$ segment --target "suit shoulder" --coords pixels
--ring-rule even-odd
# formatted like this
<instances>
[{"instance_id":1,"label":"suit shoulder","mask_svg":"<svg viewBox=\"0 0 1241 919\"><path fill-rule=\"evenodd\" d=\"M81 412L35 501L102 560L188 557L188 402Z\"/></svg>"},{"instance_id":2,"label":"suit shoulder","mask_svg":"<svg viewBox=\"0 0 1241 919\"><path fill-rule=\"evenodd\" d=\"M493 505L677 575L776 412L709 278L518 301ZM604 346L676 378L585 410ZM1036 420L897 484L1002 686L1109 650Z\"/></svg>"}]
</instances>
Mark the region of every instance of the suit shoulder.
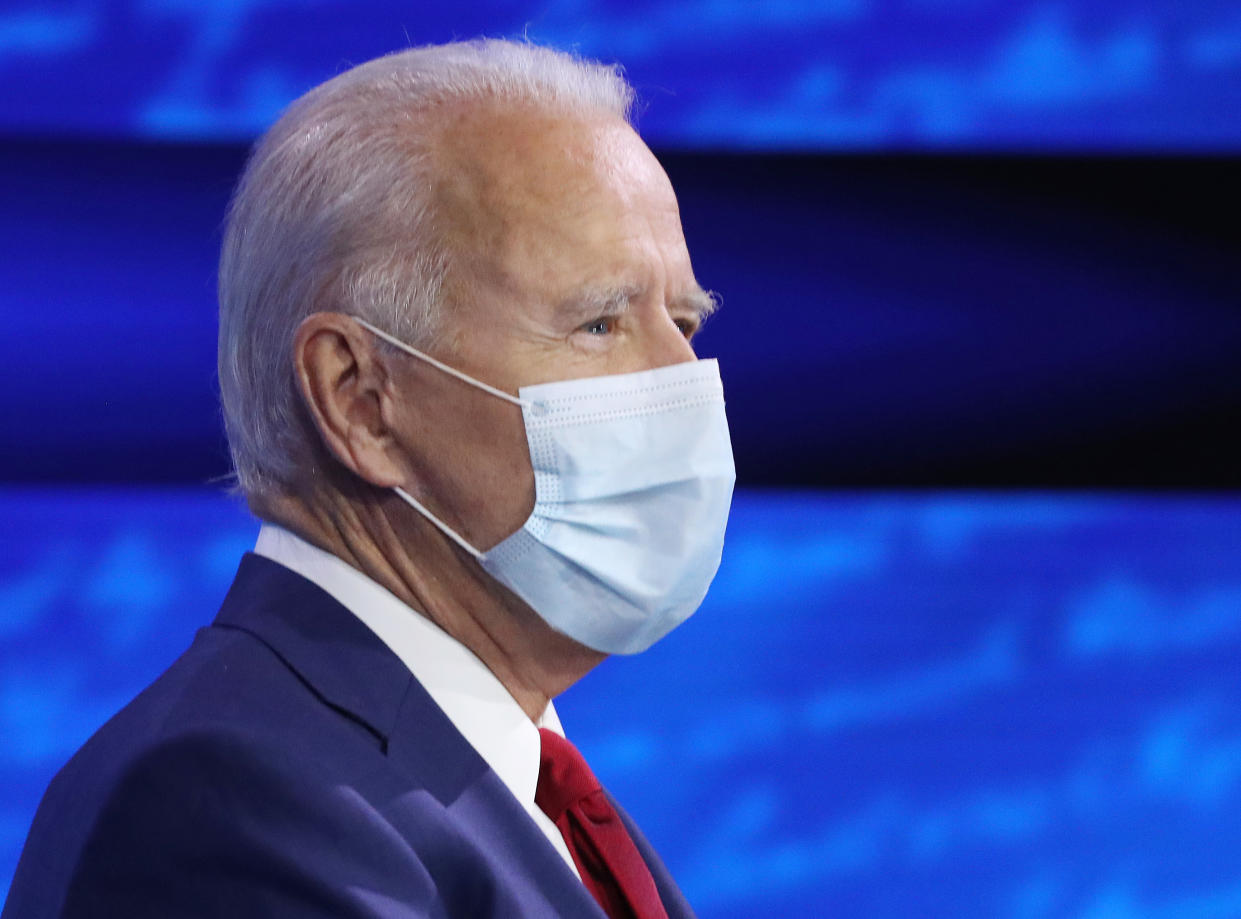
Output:
<instances>
[{"instance_id":1,"label":"suit shoulder","mask_svg":"<svg viewBox=\"0 0 1241 919\"><path fill-rule=\"evenodd\" d=\"M98 730L68 763L56 781L81 782L82 773L111 776L143 757L160 757L192 745L218 752L227 751L241 758L317 742L324 748L352 744L377 751L380 741L355 723L324 706L311 689L266 645L243 631L209 626L200 630L192 645L160 676ZM305 765L312 767L318 760L310 758Z\"/></svg>"},{"instance_id":2,"label":"suit shoulder","mask_svg":"<svg viewBox=\"0 0 1241 919\"><path fill-rule=\"evenodd\" d=\"M369 803L346 787L335 786L300 762L305 751L284 748L236 729L195 727L165 737L131 761L117 779L88 834L66 886L65 915L316 916L369 915L364 898L374 891L410 907L402 915L432 915L434 886L414 853L394 836Z\"/></svg>"},{"instance_id":3,"label":"suit shoulder","mask_svg":"<svg viewBox=\"0 0 1241 919\"><path fill-rule=\"evenodd\" d=\"M150 850L154 840L168 841L203 821L219 843L231 832L272 830L281 814L299 812L311 820L328 821L333 812L315 814L313 805L334 803L321 792L346 785L380 759L379 742L366 730L322 705L270 649L242 631L206 627L171 667L97 731L56 775L43 797L19 861L9 897L10 916L60 916L58 899L82 864L106 864L110 857ZM211 811L216 806L229 806L229 813Z\"/></svg>"}]
</instances>

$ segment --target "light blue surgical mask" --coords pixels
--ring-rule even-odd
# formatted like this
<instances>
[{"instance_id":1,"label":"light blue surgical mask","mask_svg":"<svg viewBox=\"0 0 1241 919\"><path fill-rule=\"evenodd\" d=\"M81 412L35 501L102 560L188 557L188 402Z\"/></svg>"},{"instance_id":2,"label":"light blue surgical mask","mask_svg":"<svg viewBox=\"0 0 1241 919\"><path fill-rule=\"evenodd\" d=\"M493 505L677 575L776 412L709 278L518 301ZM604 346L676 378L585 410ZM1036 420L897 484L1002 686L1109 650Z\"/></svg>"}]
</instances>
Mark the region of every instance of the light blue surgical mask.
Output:
<instances>
[{"instance_id":1,"label":"light blue surgical mask","mask_svg":"<svg viewBox=\"0 0 1241 919\"><path fill-rule=\"evenodd\" d=\"M521 387L517 397L477 380L425 354L359 318L360 325L401 350L492 395L521 407L535 479L535 507L522 528L485 552L476 549L399 486L396 493L480 563L491 576L517 594L552 627L601 653L640 653L685 620L699 607L719 566L735 474L718 364L715 360L691 361L634 373L583 378Z\"/></svg>"}]
</instances>

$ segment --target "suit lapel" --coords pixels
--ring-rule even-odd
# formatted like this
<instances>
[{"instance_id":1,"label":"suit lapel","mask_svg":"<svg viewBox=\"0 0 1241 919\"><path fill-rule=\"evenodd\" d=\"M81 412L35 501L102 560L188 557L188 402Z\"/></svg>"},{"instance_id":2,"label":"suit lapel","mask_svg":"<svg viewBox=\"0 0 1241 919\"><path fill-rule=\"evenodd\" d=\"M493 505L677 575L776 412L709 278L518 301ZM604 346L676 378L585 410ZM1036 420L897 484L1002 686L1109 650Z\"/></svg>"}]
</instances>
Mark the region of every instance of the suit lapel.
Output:
<instances>
[{"instance_id":1,"label":"suit lapel","mask_svg":"<svg viewBox=\"0 0 1241 919\"><path fill-rule=\"evenodd\" d=\"M390 762L460 819L454 821L487 857L498 879L515 890L527 889L544 899L554 915L599 919L607 918L516 799L393 652L366 625L318 586L274 561L247 552L214 624L245 631L265 644L327 704L374 732Z\"/></svg>"},{"instance_id":2,"label":"suit lapel","mask_svg":"<svg viewBox=\"0 0 1241 919\"><path fill-rule=\"evenodd\" d=\"M408 688L389 742L389 757L411 775L435 777L427 789L457 818L454 823L478 850L488 853L491 868L505 886L517 889L529 886L529 878L538 879L538 894L543 900L536 914L584 919L607 919L605 914L503 782L454 727L416 679Z\"/></svg>"},{"instance_id":3,"label":"suit lapel","mask_svg":"<svg viewBox=\"0 0 1241 919\"><path fill-rule=\"evenodd\" d=\"M318 586L274 561L247 552L242 560L237 574L214 625L246 631L265 644L293 670L325 703L366 726L385 743L395 722L401 702L413 678L406 667L369 628Z\"/></svg>"}]
</instances>

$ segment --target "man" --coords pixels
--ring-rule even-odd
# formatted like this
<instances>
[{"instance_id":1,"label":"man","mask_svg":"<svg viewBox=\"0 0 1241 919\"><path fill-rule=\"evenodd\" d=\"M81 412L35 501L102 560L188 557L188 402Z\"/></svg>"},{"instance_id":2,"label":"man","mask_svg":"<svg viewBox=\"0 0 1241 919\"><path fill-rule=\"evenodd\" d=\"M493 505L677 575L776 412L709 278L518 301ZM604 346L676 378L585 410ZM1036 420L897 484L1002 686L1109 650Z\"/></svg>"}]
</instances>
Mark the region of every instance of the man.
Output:
<instances>
[{"instance_id":1,"label":"man","mask_svg":"<svg viewBox=\"0 0 1241 919\"><path fill-rule=\"evenodd\" d=\"M734 473L715 362L696 360L689 341L714 303L694 278L669 180L626 121L632 92L614 70L526 44L490 41L416 49L363 64L300 98L257 146L234 198L221 261L219 366L224 414L240 486L264 525L216 620L173 667L90 740L52 784L35 819L3 919L103 916L355 917L690 916L689 908L640 832L601 790L562 733L551 700L611 653L641 651L694 611L717 567Z\"/></svg>"}]
</instances>

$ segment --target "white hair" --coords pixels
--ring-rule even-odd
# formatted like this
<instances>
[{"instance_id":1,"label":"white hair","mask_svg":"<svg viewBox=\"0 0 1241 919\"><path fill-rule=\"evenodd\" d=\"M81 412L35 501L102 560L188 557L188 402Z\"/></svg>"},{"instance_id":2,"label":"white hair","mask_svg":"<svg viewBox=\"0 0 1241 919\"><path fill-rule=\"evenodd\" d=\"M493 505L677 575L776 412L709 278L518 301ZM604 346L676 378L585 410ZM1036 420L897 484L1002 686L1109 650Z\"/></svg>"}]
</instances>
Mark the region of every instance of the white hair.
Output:
<instances>
[{"instance_id":1,"label":"white hair","mask_svg":"<svg viewBox=\"0 0 1241 919\"><path fill-rule=\"evenodd\" d=\"M364 63L316 87L293 103L255 147L231 201L220 260L218 366L223 415L238 484L249 499L293 486L315 461L318 437L297 389L292 361L292 341L302 319L319 310L353 313L413 344L422 345L438 330L443 290L452 255L438 238L433 204L438 166L429 154L437 112L452 102L490 99L499 104L577 113L604 112L629 121L634 93L617 68L544 47L503 40L482 40L408 49Z\"/></svg>"}]
</instances>

